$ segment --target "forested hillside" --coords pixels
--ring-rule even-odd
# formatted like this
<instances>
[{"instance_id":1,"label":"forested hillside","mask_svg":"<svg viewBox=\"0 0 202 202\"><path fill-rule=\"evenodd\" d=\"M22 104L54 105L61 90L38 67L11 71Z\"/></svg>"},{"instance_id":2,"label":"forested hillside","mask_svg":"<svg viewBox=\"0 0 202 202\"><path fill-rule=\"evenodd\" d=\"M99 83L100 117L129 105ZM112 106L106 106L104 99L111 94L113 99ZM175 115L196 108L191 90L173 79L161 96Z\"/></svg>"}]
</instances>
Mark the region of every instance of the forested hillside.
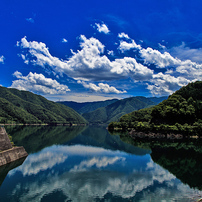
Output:
<instances>
[{"instance_id":1,"label":"forested hillside","mask_svg":"<svg viewBox=\"0 0 202 202\"><path fill-rule=\"evenodd\" d=\"M11 123L34 124L39 124L43 123L48 124L74 124L72 123L82 124L87 123L85 119L72 109L63 105L50 101L43 97L32 93L27 91L20 91L16 89L0 87L0 123Z\"/></svg>"},{"instance_id":2,"label":"forested hillside","mask_svg":"<svg viewBox=\"0 0 202 202\"><path fill-rule=\"evenodd\" d=\"M133 111L148 107L154 105L156 105L156 103L147 98L139 96L135 97L133 97L120 100L116 101L116 102L109 105L105 107L99 108L96 110L89 113L84 113L83 116L89 123L100 124L104 124L109 123L113 121L118 121L121 116L125 114L129 113Z\"/></svg>"},{"instance_id":3,"label":"forested hillside","mask_svg":"<svg viewBox=\"0 0 202 202\"><path fill-rule=\"evenodd\" d=\"M194 83L191 83L177 91L166 100L151 108L130 113L121 117L119 122L110 123L109 129L120 128L125 129L129 128L133 128L139 131L144 131L169 132L185 134L192 135L202 135L202 81L198 81Z\"/></svg>"}]
</instances>

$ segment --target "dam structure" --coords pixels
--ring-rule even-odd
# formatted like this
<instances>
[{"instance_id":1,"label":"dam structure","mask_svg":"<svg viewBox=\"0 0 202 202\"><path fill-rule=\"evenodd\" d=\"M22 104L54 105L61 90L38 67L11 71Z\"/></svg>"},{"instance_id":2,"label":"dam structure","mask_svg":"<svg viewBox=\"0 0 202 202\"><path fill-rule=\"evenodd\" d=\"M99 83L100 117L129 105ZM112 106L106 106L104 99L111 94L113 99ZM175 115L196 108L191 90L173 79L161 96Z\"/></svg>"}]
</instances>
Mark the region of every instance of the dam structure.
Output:
<instances>
[{"instance_id":1,"label":"dam structure","mask_svg":"<svg viewBox=\"0 0 202 202\"><path fill-rule=\"evenodd\" d=\"M5 129L3 126L0 126L0 166L2 166L13 162L20 159L27 157L28 155L24 148L25 147L19 146L21 147L13 146L12 145Z\"/></svg>"}]
</instances>

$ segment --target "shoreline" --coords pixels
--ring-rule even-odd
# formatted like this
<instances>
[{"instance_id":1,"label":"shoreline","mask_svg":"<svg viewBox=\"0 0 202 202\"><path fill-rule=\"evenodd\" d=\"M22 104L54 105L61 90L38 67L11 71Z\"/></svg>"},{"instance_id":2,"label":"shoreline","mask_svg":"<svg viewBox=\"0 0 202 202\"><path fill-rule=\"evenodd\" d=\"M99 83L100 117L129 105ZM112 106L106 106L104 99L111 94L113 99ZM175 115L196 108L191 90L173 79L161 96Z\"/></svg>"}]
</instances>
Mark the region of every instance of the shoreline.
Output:
<instances>
[{"instance_id":1,"label":"shoreline","mask_svg":"<svg viewBox=\"0 0 202 202\"><path fill-rule=\"evenodd\" d=\"M85 126L89 124L69 124L67 123L61 124L57 123L59 124L19 124L21 123L15 124L1 124L0 122L0 125L5 126Z\"/></svg>"},{"instance_id":2,"label":"shoreline","mask_svg":"<svg viewBox=\"0 0 202 202\"><path fill-rule=\"evenodd\" d=\"M188 135L184 136L183 134L165 133L167 134L156 132L158 133L152 132L143 132L132 130L128 132L128 135L134 139L136 138L139 139L164 139L173 140L177 139L175 140L186 139L201 139L202 137L194 135L192 136L186 136Z\"/></svg>"}]
</instances>

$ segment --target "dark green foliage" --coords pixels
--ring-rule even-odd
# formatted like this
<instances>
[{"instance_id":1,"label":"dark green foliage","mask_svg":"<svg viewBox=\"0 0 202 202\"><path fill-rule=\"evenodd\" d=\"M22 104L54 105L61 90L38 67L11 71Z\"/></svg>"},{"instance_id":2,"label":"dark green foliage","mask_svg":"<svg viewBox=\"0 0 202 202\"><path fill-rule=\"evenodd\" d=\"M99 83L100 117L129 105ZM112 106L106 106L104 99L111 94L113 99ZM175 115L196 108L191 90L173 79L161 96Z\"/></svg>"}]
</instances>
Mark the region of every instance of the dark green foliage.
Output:
<instances>
[{"instance_id":1,"label":"dark green foliage","mask_svg":"<svg viewBox=\"0 0 202 202\"><path fill-rule=\"evenodd\" d=\"M36 117L26 111L27 110L21 109L22 108L16 106L10 102L3 98L0 98L0 123L27 123L27 121L31 122L32 123L41 123L41 121Z\"/></svg>"},{"instance_id":2,"label":"dark green foliage","mask_svg":"<svg viewBox=\"0 0 202 202\"><path fill-rule=\"evenodd\" d=\"M76 112L72 109L63 105L50 101L41 96L25 91L20 91L16 89L7 88L3 87L0 87L0 123L12 123L34 124L38 123L39 124L43 123L50 124L55 124L86 123L86 120L82 117Z\"/></svg>"},{"instance_id":3,"label":"dark green foliage","mask_svg":"<svg viewBox=\"0 0 202 202\"><path fill-rule=\"evenodd\" d=\"M151 107L149 108L141 109L137 111L134 111L121 117L120 120L120 122L133 122L138 121L147 122L151 120L151 112L153 108Z\"/></svg>"},{"instance_id":4,"label":"dark green foliage","mask_svg":"<svg viewBox=\"0 0 202 202\"><path fill-rule=\"evenodd\" d=\"M152 105L154 105L156 104L147 98L138 96L139 97L135 97L127 98L122 100L118 100L118 101L111 104L105 107L99 108L96 110L89 113L84 113L83 116L85 119L91 123L95 123L104 124L119 120L120 117L126 114L134 111L137 110L148 107Z\"/></svg>"},{"instance_id":5,"label":"dark green foliage","mask_svg":"<svg viewBox=\"0 0 202 202\"><path fill-rule=\"evenodd\" d=\"M166 100L162 102L153 108L152 113L152 117L151 122L156 124L161 123L173 124L178 123L183 124L187 123L187 124L191 125L201 119L202 119L202 113L201 115L202 109L202 82L198 81L197 82L188 84L186 87L182 87L181 89L177 91L171 96Z\"/></svg>"},{"instance_id":6,"label":"dark green foliage","mask_svg":"<svg viewBox=\"0 0 202 202\"><path fill-rule=\"evenodd\" d=\"M153 145L151 156L154 162L158 163L161 166L168 170L184 183L189 185L190 187L195 188L202 190L201 174L202 166L201 151L195 151L199 148L196 146L190 149L184 148L184 146L192 146L187 143L187 145L184 144L180 142L181 143L176 145L176 147L167 147L167 148L160 146L154 147ZM192 144L196 144L195 142L191 142ZM179 150L177 147L179 147L180 144Z\"/></svg>"},{"instance_id":7,"label":"dark green foliage","mask_svg":"<svg viewBox=\"0 0 202 202\"><path fill-rule=\"evenodd\" d=\"M180 133L186 135L197 135L202 136L202 82L198 81L194 83L191 83L177 91L172 95L168 97L168 99L163 101L157 105L153 107L146 109L133 112L129 114L125 115L120 118L120 123L115 122L109 125L111 130L114 128L121 128L124 130L129 128L133 128L139 131L149 132L150 131L154 132L171 133L169 132L176 133Z\"/></svg>"},{"instance_id":8,"label":"dark green foliage","mask_svg":"<svg viewBox=\"0 0 202 202\"><path fill-rule=\"evenodd\" d=\"M191 103L180 95L174 94L173 95L169 97L169 98L153 108L151 115L152 117L151 122L154 123L164 123L171 124L180 123L182 124L187 123L191 123L195 122L196 118L195 112L194 101ZM188 99L191 100L191 98Z\"/></svg>"}]
</instances>

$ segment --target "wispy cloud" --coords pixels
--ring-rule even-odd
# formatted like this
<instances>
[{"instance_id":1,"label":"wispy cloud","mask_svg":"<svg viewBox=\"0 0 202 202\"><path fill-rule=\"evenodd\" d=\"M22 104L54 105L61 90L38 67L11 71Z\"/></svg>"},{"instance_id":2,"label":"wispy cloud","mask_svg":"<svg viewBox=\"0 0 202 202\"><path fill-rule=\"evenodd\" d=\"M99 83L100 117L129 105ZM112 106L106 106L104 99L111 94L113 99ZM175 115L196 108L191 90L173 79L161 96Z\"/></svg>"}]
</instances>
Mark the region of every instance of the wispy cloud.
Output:
<instances>
[{"instance_id":1,"label":"wispy cloud","mask_svg":"<svg viewBox=\"0 0 202 202\"><path fill-rule=\"evenodd\" d=\"M26 21L32 23L34 23L34 19L32 18L26 18Z\"/></svg>"},{"instance_id":2,"label":"wispy cloud","mask_svg":"<svg viewBox=\"0 0 202 202\"><path fill-rule=\"evenodd\" d=\"M180 46L176 46L171 48L167 50L169 53L175 57L179 58L181 60L190 60L197 63L202 63L202 48L197 48L199 49L193 48L189 48L191 47L185 46L187 45L183 42Z\"/></svg>"},{"instance_id":3,"label":"wispy cloud","mask_svg":"<svg viewBox=\"0 0 202 202\"><path fill-rule=\"evenodd\" d=\"M75 165L70 171L71 172L80 172L87 171L88 169L93 167L94 165L97 168L104 168L110 165L112 165L119 161L125 161L126 158L117 156L113 157L109 157L105 156L106 157L94 157L89 160L85 160L80 163L79 165Z\"/></svg>"},{"instance_id":4,"label":"wispy cloud","mask_svg":"<svg viewBox=\"0 0 202 202\"><path fill-rule=\"evenodd\" d=\"M63 38L62 41L62 43L67 43L69 41L67 39Z\"/></svg>"},{"instance_id":5,"label":"wispy cloud","mask_svg":"<svg viewBox=\"0 0 202 202\"><path fill-rule=\"evenodd\" d=\"M13 75L14 76L19 79L12 82L11 88L15 88L21 90L25 90L39 93L44 94L66 94L66 93L71 90L66 85L60 84L57 81L50 78L46 78L43 74L39 74L30 72L27 76L23 76L20 72L16 71Z\"/></svg>"}]
</instances>

